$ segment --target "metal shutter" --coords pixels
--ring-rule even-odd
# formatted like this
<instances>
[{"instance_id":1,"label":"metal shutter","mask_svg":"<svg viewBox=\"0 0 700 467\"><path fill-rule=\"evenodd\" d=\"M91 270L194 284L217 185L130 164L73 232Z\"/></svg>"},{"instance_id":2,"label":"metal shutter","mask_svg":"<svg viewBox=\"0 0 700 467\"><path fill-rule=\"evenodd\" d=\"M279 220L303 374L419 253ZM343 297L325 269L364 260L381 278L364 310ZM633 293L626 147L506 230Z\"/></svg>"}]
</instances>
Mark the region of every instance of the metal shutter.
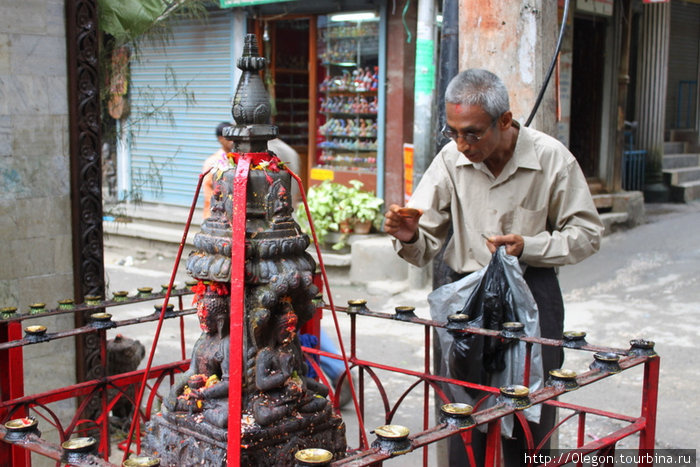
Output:
<instances>
[{"instance_id":1,"label":"metal shutter","mask_svg":"<svg viewBox=\"0 0 700 467\"><path fill-rule=\"evenodd\" d=\"M700 5L692 3L673 1L671 5L671 16L670 41L666 112L666 129L687 128L694 128L696 124L695 120L698 86L698 63L700 43Z\"/></svg>"},{"instance_id":2,"label":"metal shutter","mask_svg":"<svg viewBox=\"0 0 700 467\"><path fill-rule=\"evenodd\" d=\"M203 161L219 147L213 130L220 121L231 121L231 100L235 91L233 81L235 62L232 56L233 16L230 11L211 11L206 19L182 21L172 27L172 36L167 44L143 44L131 67L131 114L129 118L130 136L129 148L131 189L140 191L144 201L190 206ZM143 111L148 109L152 98L165 104L159 117L143 118ZM186 84L187 91L194 94L195 102L187 106L185 97L174 92L172 82L173 76L179 85ZM171 112L172 122L164 117L164 111Z\"/></svg>"}]
</instances>

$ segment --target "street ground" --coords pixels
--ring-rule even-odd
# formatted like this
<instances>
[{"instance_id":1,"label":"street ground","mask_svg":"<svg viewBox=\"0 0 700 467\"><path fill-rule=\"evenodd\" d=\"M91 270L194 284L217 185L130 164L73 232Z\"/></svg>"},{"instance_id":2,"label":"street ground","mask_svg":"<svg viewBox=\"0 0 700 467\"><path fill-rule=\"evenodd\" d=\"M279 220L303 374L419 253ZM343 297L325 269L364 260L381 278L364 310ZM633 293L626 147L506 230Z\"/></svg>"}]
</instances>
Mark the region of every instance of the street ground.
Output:
<instances>
[{"instance_id":1,"label":"street ground","mask_svg":"<svg viewBox=\"0 0 700 467\"><path fill-rule=\"evenodd\" d=\"M700 374L693 354L700 336L700 283L700 202L688 204L647 205L647 223L632 229L613 233L605 237L599 253L577 265L561 268L560 279L567 312L565 330L586 330L589 343L626 349L631 339L642 338L655 341L661 360L656 438L658 448L700 449L700 416L695 388L700 387ZM357 358L423 371L424 334L422 327L391 320L358 319ZM630 415L639 415L643 372L639 367L565 395L563 401ZM399 305L415 306L418 317L429 317L426 297L430 288L406 290L398 294L374 285L351 285L346 274L331 271L329 279L335 304L345 306L350 299L366 299L371 310L390 313ZM169 279L173 264L171 259L150 256L114 257L107 248L105 265L109 289L134 291L141 286L159 287ZM408 426L414 432L421 430L423 404L422 385L406 397L392 422ZM166 323L160 337L154 364L169 362L180 354L178 323ZM367 382L365 426L368 431L385 423L381 401L375 388ZM415 380L411 377L378 371L392 404ZM564 367L581 373L587 370L592 357L589 353L568 350ZM596 439L618 427L616 423L591 417L586 440ZM348 444L357 447L358 433L351 403L342 412L348 426ZM406 467L422 465L422 453L416 452L384 463ZM195 316L184 319L187 338L187 356L199 332ZM570 447L575 439L575 426L561 428L559 446ZM149 350L153 339L154 327L143 326L135 335ZM350 351L348 317L339 312L338 317L346 349ZM321 325L335 337L332 317L327 311ZM176 280L181 284L190 278L180 266ZM636 439L621 441L618 447L636 447ZM436 448L431 446L428 465L435 465ZM143 307L133 310L134 315L143 315Z\"/></svg>"}]
</instances>

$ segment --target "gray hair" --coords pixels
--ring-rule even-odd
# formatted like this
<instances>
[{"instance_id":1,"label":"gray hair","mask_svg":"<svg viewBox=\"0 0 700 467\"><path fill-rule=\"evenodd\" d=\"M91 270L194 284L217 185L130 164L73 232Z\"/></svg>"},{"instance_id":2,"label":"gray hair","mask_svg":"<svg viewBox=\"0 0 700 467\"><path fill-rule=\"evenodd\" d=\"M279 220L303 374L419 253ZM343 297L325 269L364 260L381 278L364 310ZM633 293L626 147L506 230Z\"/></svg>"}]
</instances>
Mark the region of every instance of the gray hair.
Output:
<instances>
[{"instance_id":1,"label":"gray hair","mask_svg":"<svg viewBox=\"0 0 700 467\"><path fill-rule=\"evenodd\" d=\"M446 89L445 98L445 103L479 106L495 120L506 111L510 110L508 92L504 84L498 76L486 70L480 69L468 69L458 74L451 80Z\"/></svg>"}]
</instances>

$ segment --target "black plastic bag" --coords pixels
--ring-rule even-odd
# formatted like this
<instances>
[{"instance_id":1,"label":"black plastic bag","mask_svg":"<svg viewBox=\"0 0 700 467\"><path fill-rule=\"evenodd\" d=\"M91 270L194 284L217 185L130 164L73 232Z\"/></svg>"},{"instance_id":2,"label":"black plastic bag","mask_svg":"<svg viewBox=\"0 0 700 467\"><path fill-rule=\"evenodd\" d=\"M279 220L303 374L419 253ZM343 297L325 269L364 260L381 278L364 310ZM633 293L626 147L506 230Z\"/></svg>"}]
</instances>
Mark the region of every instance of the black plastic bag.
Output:
<instances>
[{"instance_id":1,"label":"black plastic bag","mask_svg":"<svg viewBox=\"0 0 700 467\"><path fill-rule=\"evenodd\" d=\"M499 253L495 252L478 284L469 297L459 314L464 314L470 317L468 323L469 327L478 327L495 330L502 330L502 323L516 321L513 300L509 284L505 274L503 262ZM454 341L449 358L449 365L451 372L455 377L467 381L484 381L486 374L504 370L506 365L505 360L505 353L508 343L499 338L460 333L453 333ZM473 366L475 361L481 361L480 367Z\"/></svg>"},{"instance_id":2,"label":"black plastic bag","mask_svg":"<svg viewBox=\"0 0 700 467\"><path fill-rule=\"evenodd\" d=\"M466 326L501 330L503 322L514 321L523 323L525 335L536 337L540 335L537 306L528 287L523 278L523 271L517 257L506 254L504 247L500 247L487 266L457 281L446 284L433 291L428 297L432 319L445 323L450 315L462 313L470 316ZM450 378L497 387L513 384L522 384L526 353L526 344L521 341L504 341L499 338L491 338L457 331L449 326L436 329L442 357L435 370ZM474 404L484 396L483 392L476 390L468 390L461 386L447 385L444 389L452 401ZM540 345L532 347L530 381L530 390L535 391L544 385ZM540 406L536 405L524 411L528 420L538 422ZM509 437L513 424L507 416L502 423L502 433ZM481 407L489 407L495 402L495 398L489 398Z\"/></svg>"}]
</instances>

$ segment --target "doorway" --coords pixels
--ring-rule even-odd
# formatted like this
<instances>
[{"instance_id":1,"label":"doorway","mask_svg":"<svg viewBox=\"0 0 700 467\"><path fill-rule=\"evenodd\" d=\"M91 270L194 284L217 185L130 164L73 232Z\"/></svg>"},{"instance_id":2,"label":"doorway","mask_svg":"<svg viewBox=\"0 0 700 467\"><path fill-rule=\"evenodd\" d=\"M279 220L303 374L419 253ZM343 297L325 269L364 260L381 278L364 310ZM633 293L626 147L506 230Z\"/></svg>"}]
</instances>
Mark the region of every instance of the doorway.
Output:
<instances>
[{"instance_id":1,"label":"doorway","mask_svg":"<svg viewBox=\"0 0 700 467\"><path fill-rule=\"evenodd\" d=\"M571 108L570 150L574 154L586 177L594 178L599 176L598 170L600 155L602 106L603 102L603 88L605 51L606 20L586 17L577 17L574 21L574 34L572 73Z\"/></svg>"},{"instance_id":2,"label":"doorway","mask_svg":"<svg viewBox=\"0 0 700 467\"><path fill-rule=\"evenodd\" d=\"M306 174L308 169L308 141L310 117L309 112L310 88L313 86L309 68L309 50L312 17L289 17L284 19L270 20L259 20L256 24L256 34L262 39L263 55L269 60L264 79L272 104L272 123L279 128L279 138L293 148L300 156L300 167L296 168L305 185L308 186Z\"/></svg>"}]
</instances>

